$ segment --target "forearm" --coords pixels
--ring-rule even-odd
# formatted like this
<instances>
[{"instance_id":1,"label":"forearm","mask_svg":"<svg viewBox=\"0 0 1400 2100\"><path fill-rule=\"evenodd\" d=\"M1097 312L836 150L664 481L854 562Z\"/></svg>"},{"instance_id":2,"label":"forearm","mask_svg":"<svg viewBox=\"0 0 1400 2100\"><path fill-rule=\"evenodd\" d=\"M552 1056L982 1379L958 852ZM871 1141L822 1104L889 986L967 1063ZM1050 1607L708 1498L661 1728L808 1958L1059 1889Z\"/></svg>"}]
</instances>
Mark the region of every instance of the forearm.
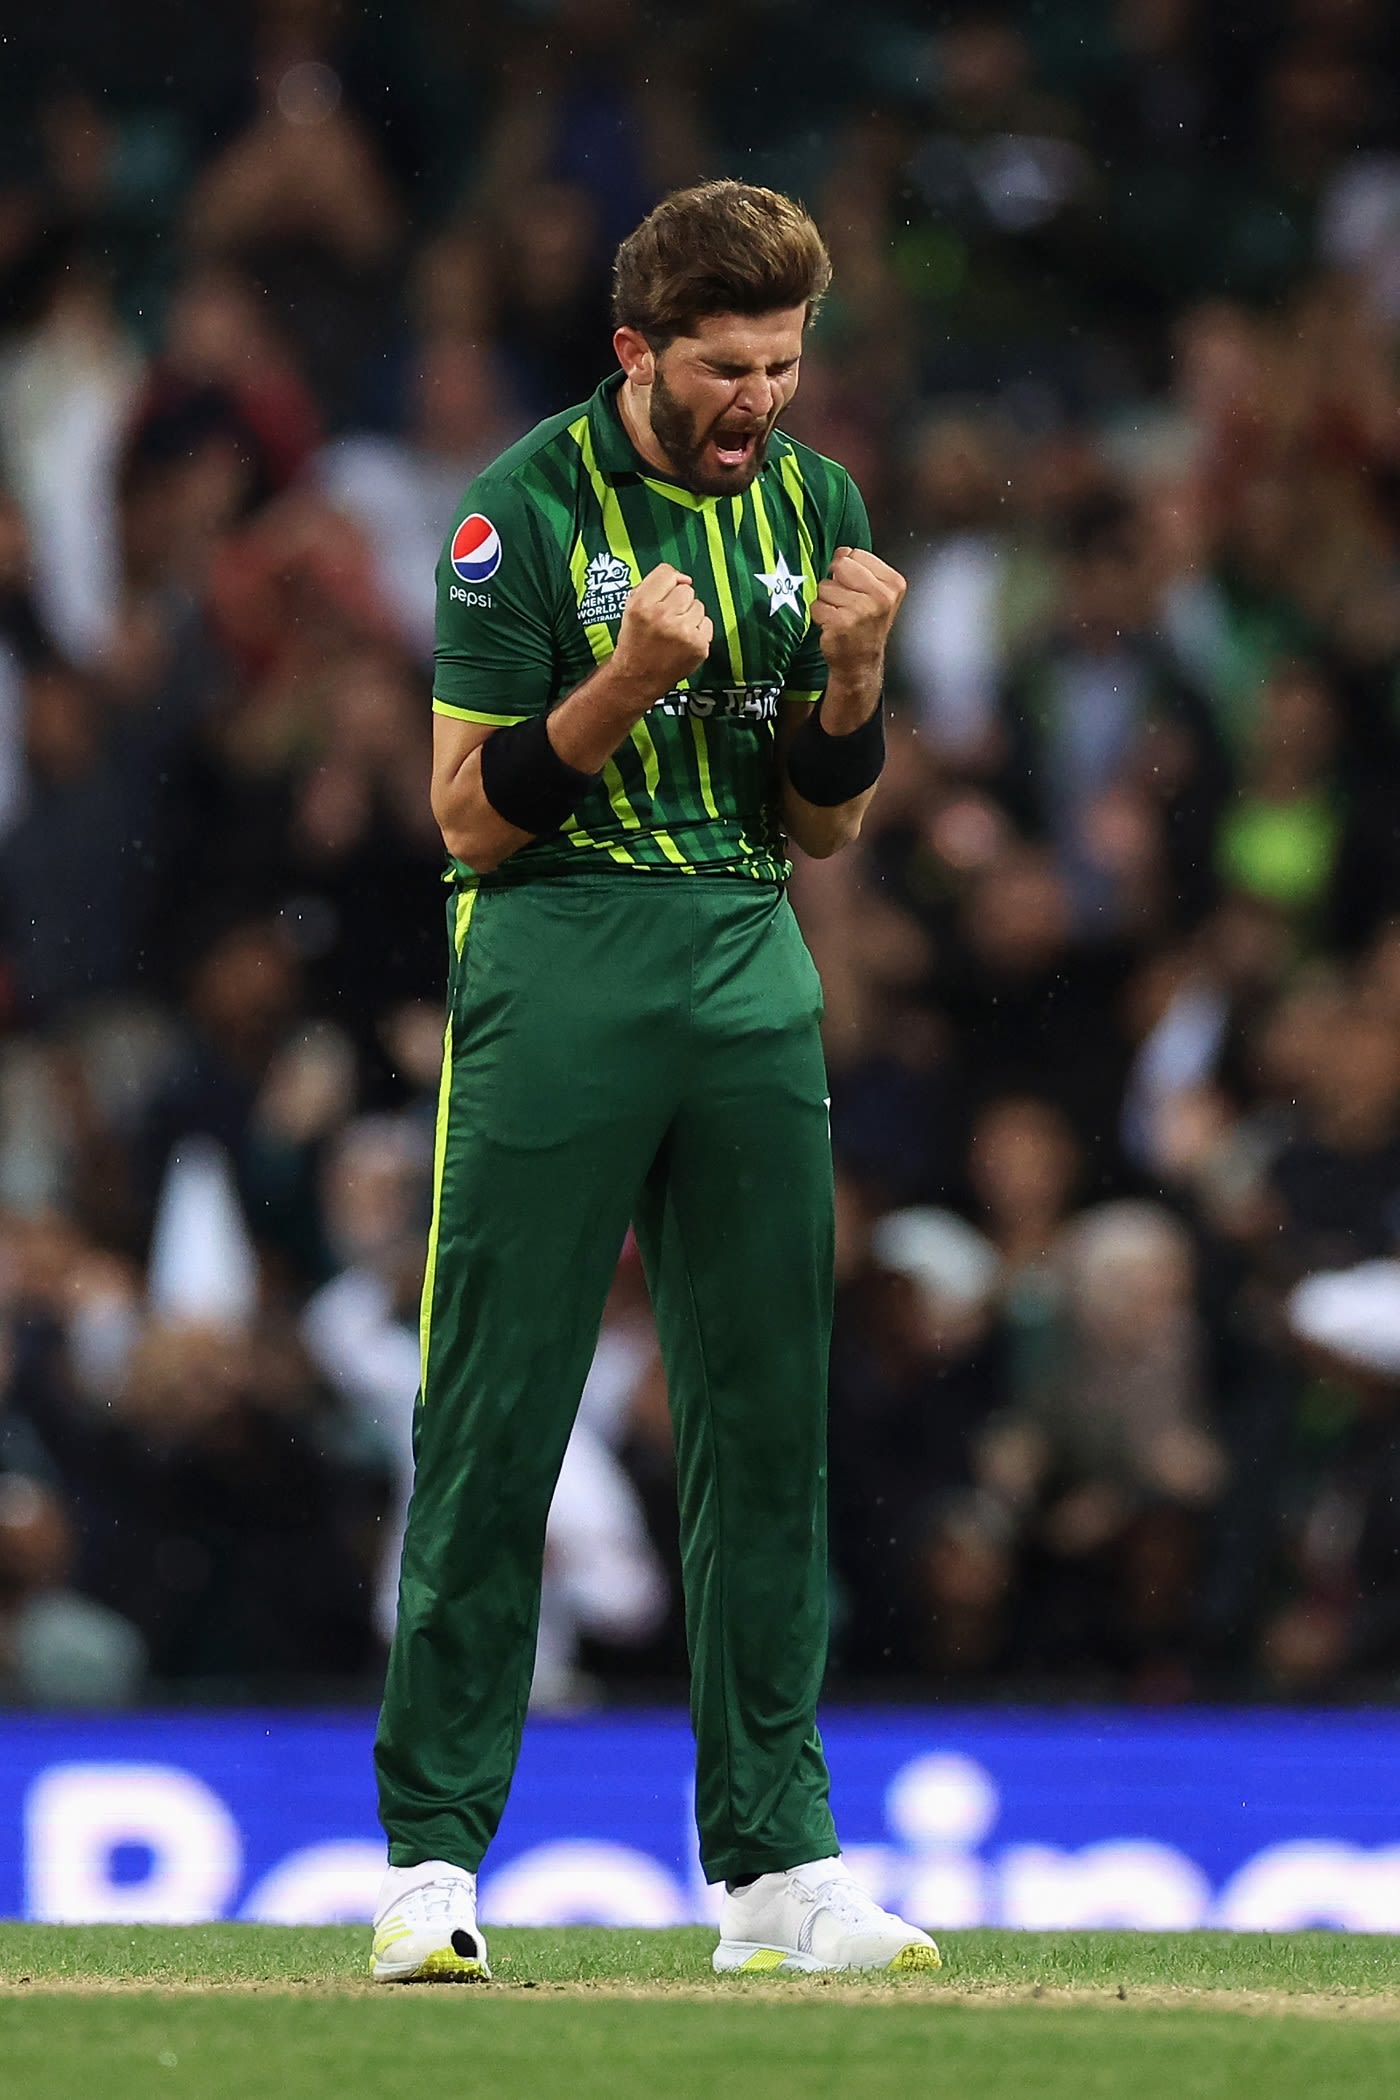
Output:
<instances>
[{"instance_id":1,"label":"forearm","mask_svg":"<svg viewBox=\"0 0 1400 2100\"><path fill-rule=\"evenodd\" d=\"M599 772L665 689L653 692L619 666L615 656L599 666L582 685L549 713L549 738L561 759L583 772Z\"/></svg>"},{"instance_id":2,"label":"forearm","mask_svg":"<svg viewBox=\"0 0 1400 2100\"><path fill-rule=\"evenodd\" d=\"M799 795L789 782L784 782L781 816L789 839L813 860L829 858L856 840L861 831L864 815L874 797L874 786L845 803L821 807L811 804Z\"/></svg>"},{"instance_id":3,"label":"forearm","mask_svg":"<svg viewBox=\"0 0 1400 2100\"><path fill-rule=\"evenodd\" d=\"M784 826L790 839L810 858L826 859L855 841L876 790L873 784L848 800L819 806L802 797L789 779L784 764L781 803ZM820 707L820 722L828 737L839 739L856 731L868 722L880 704L884 664L878 661L865 670L850 672L833 670Z\"/></svg>"},{"instance_id":4,"label":"forearm","mask_svg":"<svg viewBox=\"0 0 1400 2100\"><path fill-rule=\"evenodd\" d=\"M658 696L643 690L611 658L550 713L546 731L559 759L583 774L598 773ZM452 767L435 773L432 796L434 813L449 853L479 873L489 873L537 835L506 821L488 800L482 781L483 739Z\"/></svg>"}]
</instances>

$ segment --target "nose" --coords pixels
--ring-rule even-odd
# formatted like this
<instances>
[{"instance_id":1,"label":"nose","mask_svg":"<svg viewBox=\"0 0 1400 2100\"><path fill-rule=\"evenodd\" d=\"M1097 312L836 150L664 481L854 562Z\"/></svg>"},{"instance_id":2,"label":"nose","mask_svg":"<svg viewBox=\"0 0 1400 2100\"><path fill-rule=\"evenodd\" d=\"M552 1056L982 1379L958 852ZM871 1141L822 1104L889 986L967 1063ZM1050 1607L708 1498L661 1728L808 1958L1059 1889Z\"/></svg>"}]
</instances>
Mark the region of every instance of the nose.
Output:
<instances>
[{"instance_id":1,"label":"nose","mask_svg":"<svg viewBox=\"0 0 1400 2100\"><path fill-rule=\"evenodd\" d=\"M776 384L765 374L755 374L744 377L738 384L735 395L735 407L756 421L766 421L776 404L778 392Z\"/></svg>"}]
</instances>

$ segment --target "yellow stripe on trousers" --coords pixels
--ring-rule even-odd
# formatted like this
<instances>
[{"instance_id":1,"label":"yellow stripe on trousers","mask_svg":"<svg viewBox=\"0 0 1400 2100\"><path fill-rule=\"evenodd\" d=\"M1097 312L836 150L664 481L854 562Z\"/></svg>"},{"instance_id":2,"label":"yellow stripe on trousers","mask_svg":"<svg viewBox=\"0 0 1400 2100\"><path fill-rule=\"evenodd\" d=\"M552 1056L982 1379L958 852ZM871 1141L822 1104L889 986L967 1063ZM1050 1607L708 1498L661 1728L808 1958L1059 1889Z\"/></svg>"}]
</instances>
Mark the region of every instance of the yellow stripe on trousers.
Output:
<instances>
[{"instance_id":1,"label":"yellow stripe on trousers","mask_svg":"<svg viewBox=\"0 0 1400 2100\"><path fill-rule=\"evenodd\" d=\"M453 1008L450 1000L444 1038L443 1057L436 1112L431 1216L420 1310L420 1395L425 1402L427 1397L432 1314L440 1230L442 1195L448 1134L453 1058ZM454 926L455 978L460 969L470 923L479 892L475 888L458 893Z\"/></svg>"}]
</instances>

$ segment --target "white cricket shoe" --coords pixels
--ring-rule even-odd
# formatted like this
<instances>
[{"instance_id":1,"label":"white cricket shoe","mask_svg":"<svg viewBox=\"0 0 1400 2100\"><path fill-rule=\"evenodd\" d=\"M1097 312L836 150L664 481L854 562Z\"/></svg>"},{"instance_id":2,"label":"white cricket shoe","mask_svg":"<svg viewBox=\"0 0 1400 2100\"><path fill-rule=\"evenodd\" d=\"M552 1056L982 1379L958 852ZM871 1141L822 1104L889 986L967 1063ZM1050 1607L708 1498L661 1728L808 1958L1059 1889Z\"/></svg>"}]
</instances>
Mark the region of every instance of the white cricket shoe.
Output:
<instances>
[{"instance_id":1,"label":"white cricket shoe","mask_svg":"<svg viewBox=\"0 0 1400 2100\"><path fill-rule=\"evenodd\" d=\"M880 1907L850 1874L838 1856L763 1875L743 1889L725 1894L720 1917L721 1938L712 1958L715 1972L753 1974L864 1971L904 1974L939 1969L942 1960L931 1936Z\"/></svg>"},{"instance_id":2,"label":"white cricket shoe","mask_svg":"<svg viewBox=\"0 0 1400 2100\"><path fill-rule=\"evenodd\" d=\"M376 1905L370 1971L373 1981L458 1983L491 1980L485 1941L477 1922L475 1874L435 1859L410 1868L387 1868Z\"/></svg>"}]
</instances>

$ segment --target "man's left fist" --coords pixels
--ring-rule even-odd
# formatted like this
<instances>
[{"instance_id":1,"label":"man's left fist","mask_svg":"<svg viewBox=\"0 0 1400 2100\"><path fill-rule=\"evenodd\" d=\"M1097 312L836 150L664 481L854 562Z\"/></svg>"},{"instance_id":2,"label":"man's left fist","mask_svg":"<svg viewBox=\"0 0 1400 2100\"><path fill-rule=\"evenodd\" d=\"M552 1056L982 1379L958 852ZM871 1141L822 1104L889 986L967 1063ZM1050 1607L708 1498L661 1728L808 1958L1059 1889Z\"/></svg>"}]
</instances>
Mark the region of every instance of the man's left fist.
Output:
<instances>
[{"instance_id":1,"label":"man's left fist","mask_svg":"<svg viewBox=\"0 0 1400 2100\"><path fill-rule=\"evenodd\" d=\"M897 571L868 550L839 547L827 578L819 585L810 616L820 631L821 650L832 669L847 672L867 672L880 669L889 632L908 585Z\"/></svg>"}]
</instances>

